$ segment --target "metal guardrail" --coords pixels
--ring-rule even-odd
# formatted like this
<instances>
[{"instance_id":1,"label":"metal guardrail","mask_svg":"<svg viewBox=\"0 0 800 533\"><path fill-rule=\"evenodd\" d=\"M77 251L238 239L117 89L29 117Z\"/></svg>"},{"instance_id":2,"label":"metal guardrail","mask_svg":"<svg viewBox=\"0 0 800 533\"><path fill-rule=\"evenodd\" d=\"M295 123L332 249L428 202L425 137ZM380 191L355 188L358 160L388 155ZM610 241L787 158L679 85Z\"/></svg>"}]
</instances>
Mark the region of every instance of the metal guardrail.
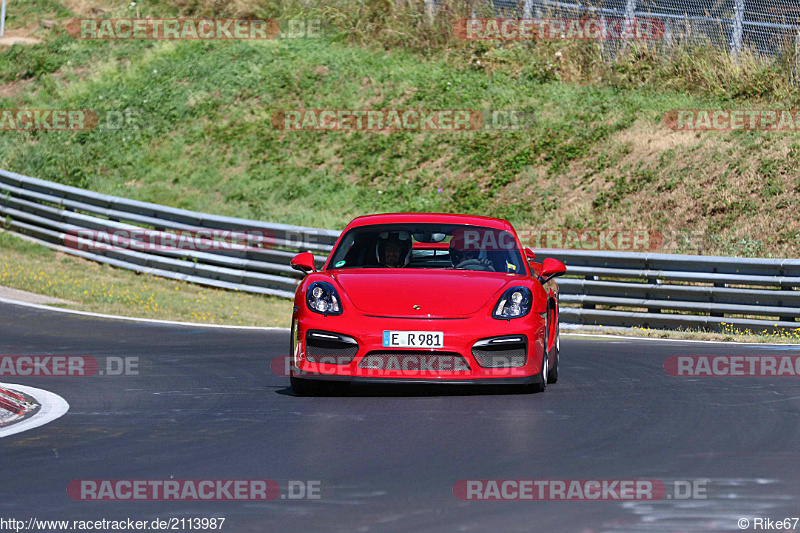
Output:
<instances>
[{"instance_id":1,"label":"metal guardrail","mask_svg":"<svg viewBox=\"0 0 800 533\"><path fill-rule=\"evenodd\" d=\"M201 213L102 194L0 170L0 215L6 219L7 229L23 234L46 246L74 255L128 269L211 286L283 297L293 297L295 287L301 274L291 269L289 262L298 251L313 251L320 266L341 232L322 229L270 223ZM261 230L270 236L268 244L262 249L201 251L163 247L147 250L102 246L75 247L74 243L79 230L114 231L139 228L158 230Z\"/></svg>"},{"instance_id":2,"label":"metal guardrail","mask_svg":"<svg viewBox=\"0 0 800 533\"><path fill-rule=\"evenodd\" d=\"M341 233L337 231L270 223L201 213L97 193L0 170L0 215L6 219L6 228L60 251L123 268L216 287L291 298L301 275L289 266L290 259L299 251L313 251L320 266ZM756 332L800 329L800 259L741 259L724 257L539 249L536 255L558 258L568 265L568 276L561 279L561 322L595 325L660 328L744 329ZM74 236L81 230L113 231L139 228L160 230L249 229L263 230L272 236L267 247L242 250L133 249L129 248L85 249L74 246Z\"/></svg>"},{"instance_id":3,"label":"metal guardrail","mask_svg":"<svg viewBox=\"0 0 800 533\"><path fill-rule=\"evenodd\" d=\"M763 259L665 254L539 249L536 253L559 259L568 265L568 277L558 279L561 290L561 316L563 322L593 325L670 329L749 330L754 332L800 330L800 259Z\"/></svg>"}]
</instances>

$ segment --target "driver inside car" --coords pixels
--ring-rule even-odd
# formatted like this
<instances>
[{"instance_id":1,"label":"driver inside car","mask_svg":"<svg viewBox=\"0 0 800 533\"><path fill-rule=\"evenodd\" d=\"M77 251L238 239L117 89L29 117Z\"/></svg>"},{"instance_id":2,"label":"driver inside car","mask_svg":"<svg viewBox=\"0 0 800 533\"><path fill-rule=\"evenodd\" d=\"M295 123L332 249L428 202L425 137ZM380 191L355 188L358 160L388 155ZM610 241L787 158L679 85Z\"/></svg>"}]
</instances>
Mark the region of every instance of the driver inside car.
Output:
<instances>
[{"instance_id":1,"label":"driver inside car","mask_svg":"<svg viewBox=\"0 0 800 533\"><path fill-rule=\"evenodd\" d=\"M385 267L396 268L401 266L402 246L396 242L388 242L385 246Z\"/></svg>"},{"instance_id":2,"label":"driver inside car","mask_svg":"<svg viewBox=\"0 0 800 533\"><path fill-rule=\"evenodd\" d=\"M376 252L379 264L389 268L399 268L404 267L409 263L411 249L408 232L391 233L384 232L380 234L376 248ZM403 237L406 237L404 241Z\"/></svg>"}]
</instances>

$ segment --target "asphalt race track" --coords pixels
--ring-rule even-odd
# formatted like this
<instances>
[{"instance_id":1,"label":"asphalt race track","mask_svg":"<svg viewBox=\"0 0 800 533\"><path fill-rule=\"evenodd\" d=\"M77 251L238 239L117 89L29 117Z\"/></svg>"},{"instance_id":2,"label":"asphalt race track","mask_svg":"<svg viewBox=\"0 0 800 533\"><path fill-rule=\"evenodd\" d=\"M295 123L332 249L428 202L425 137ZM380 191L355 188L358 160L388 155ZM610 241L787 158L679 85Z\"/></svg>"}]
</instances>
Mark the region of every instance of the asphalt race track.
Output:
<instances>
[{"instance_id":1,"label":"asphalt race track","mask_svg":"<svg viewBox=\"0 0 800 533\"><path fill-rule=\"evenodd\" d=\"M561 378L543 394L509 394L494 389L361 386L345 397L293 397L287 378L272 374L269 361L287 353L287 331L254 331L152 324L83 317L0 303L0 355L70 355L139 357L139 376L47 377L1 377L1 381L47 389L67 399L71 410L61 418L31 431L0 439L0 518L147 520L175 517L226 517L223 531L471 532L594 531L738 531L738 519L800 517L800 381L790 377L681 378L667 375L663 363L669 355L799 354L799 347L759 347L727 344L562 336ZM78 479L241 479L318 480L322 486L321 500L254 502L89 502L72 500L65 490L70 481ZM657 479L665 482L706 480L706 499L645 501L461 501L453 495L454 484L462 479Z\"/></svg>"}]
</instances>

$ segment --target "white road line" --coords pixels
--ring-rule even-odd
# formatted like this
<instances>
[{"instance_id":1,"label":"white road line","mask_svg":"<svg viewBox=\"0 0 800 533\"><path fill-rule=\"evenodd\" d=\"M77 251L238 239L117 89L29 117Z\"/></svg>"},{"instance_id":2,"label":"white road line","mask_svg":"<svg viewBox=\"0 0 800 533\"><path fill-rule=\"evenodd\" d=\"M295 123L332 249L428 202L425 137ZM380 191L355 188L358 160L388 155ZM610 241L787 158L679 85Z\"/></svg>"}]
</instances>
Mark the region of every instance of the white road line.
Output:
<instances>
[{"instance_id":1,"label":"white road line","mask_svg":"<svg viewBox=\"0 0 800 533\"><path fill-rule=\"evenodd\" d=\"M127 317L67 309L58 308L45 305L33 304L0 297L0 303L4 303L49 311L99 318L128 321L153 323L158 324L219 328L228 329L279 331L290 331L290 328L280 327L269 327L247 326L226 325L202 323L195 323L143 318Z\"/></svg>"},{"instance_id":2,"label":"white road line","mask_svg":"<svg viewBox=\"0 0 800 533\"><path fill-rule=\"evenodd\" d=\"M606 340L622 339L631 340L639 340L662 341L688 343L686 342L699 343L708 343L731 344L754 347L765 346L776 346L789 348L799 346L800 344L782 343L764 343L711 340L687 339L664 338L629 336L611 334L595 333L574 333L570 331L566 331L561 330L561 336L590 337L600 337Z\"/></svg>"},{"instance_id":3,"label":"white road line","mask_svg":"<svg viewBox=\"0 0 800 533\"><path fill-rule=\"evenodd\" d=\"M5 428L0 428L0 438L6 437L12 435L36 428L53 421L64 415L69 409L69 405L64 399L57 395L48 391L23 385L0 383L0 386L21 392L34 398L41 406L38 412L33 416Z\"/></svg>"}]
</instances>

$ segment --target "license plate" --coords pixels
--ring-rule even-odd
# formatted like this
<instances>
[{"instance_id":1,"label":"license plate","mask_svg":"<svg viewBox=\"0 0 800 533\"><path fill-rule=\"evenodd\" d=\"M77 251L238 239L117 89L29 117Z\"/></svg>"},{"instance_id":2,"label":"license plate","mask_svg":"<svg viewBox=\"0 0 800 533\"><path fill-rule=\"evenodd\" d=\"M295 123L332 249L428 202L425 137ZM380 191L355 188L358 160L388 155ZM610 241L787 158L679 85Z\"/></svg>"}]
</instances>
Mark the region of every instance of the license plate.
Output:
<instances>
[{"instance_id":1,"label":"license plate","mask_svg":"<svg viewBox=\"0 0 800 533\"><path fill-rule=\"evenodd\" d=\"M443 332L421 331L383 331L383 347L406 347L429 348L443 348Z\"/></svg>"}]
</instances>

